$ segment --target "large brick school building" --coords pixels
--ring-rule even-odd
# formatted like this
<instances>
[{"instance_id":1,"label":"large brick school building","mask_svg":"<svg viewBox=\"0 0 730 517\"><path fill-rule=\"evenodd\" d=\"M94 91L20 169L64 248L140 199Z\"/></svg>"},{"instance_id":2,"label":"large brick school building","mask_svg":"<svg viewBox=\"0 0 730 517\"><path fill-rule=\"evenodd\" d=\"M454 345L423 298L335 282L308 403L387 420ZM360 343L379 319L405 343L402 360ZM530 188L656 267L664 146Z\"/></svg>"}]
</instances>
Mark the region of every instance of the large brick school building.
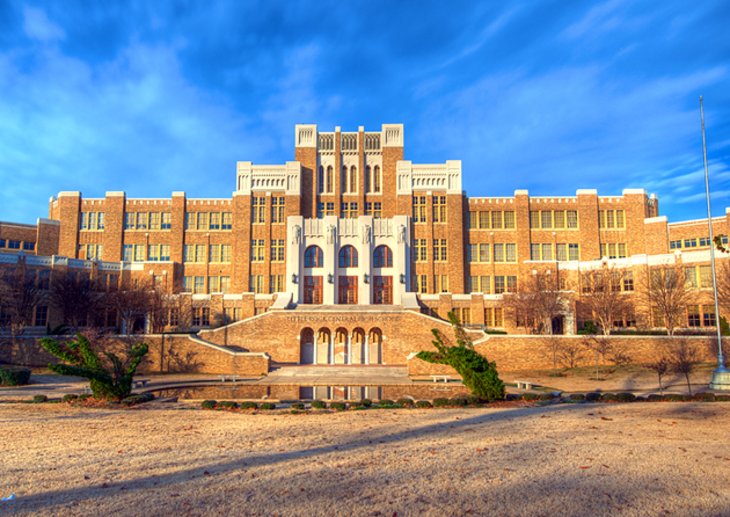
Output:
<instances>
[{"instance_id":1,"label":"large brick school building","mask_svg":"<svg viewBox=\"0 0 730 517\"><path fill-rule=\"evenodd\" d=\"M239 336L238 347L267 353L286 362L315 363L400 364L414 347L408 340L428 339L428 329L453 309L467 325L518 332L517 323L504 308L504 296L537 270L552 273L572 299L554 325L555 332L573 334L590 316L580 308L580 272L611 264L626 270L620 288L631 297L643 272L654 265L679 264L697 288L696 297L687 308L687 326L714 326L716 321L708 284L710 244L706 219L672 223L659 214L658 199L640 189L625 189L621 195L601 196L594 190L579 189L572 196L538 197L517 189L511 197L470 197L463 191L461 162L455 159L435 164L415 164L405 158L403 125L385 123L380 131L320 132L316 125L296 125L294 160L276 166L237 162L234 195L212 199L189 198L184 192L173 192L170 198L148 199L127 198L124 192L107 192L104 198L85 198L78 192L62 192L50 200L48 217L33 225L0 223L0 266L9 269L22 262L47 286L54 271L77 271L112 287L126 278L152 279L161 289L190 305L195 329L207 328L217 312L236 321L224 337ZM614 323L618 326L655 326L650 313L639 310ZM58 324L52 307L40 306L34 322L40 327ZM711 221L716 235L730 234L730 212ZM277 333L278 344L273 350L259 330ZM260 317L277 312L275 326ZM201 331L215 343L221 332ZM383 327L389 327L390 347Z\"/></svg>"}]
</instances>

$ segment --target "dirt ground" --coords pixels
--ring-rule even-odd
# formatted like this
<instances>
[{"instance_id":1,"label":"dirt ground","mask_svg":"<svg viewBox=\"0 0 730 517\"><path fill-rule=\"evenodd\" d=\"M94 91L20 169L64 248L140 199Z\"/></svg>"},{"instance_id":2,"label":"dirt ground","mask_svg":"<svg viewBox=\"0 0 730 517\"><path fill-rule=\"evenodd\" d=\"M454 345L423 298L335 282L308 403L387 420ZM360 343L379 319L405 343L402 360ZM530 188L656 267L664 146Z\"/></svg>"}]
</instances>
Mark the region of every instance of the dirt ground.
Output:
<instances>
[{"instance_id":1,"label":"dirt ground","mask_svg":"<svg viewBox=\"0 0 730 517\"><path fill-rule=\"evenodd\" d=\"M259 414L183 409L187 406L153 403L148 409L77 409L63 404L0 404L0 497L15 493L15 501L0 502L1 515L450 515L726 515L730 514L730 404L718 403L567 404L539 407L444 410L376 410L299 414L279 412Z\"/></svg>"}]
</instances>

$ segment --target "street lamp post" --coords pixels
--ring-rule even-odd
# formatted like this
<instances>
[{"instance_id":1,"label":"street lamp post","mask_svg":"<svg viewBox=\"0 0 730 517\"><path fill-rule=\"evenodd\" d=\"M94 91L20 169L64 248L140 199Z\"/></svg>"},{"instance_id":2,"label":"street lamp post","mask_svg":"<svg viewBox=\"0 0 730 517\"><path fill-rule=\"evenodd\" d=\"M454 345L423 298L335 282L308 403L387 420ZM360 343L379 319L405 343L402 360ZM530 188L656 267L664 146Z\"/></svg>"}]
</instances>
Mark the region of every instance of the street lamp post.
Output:
<instances>
[{"instance_id":1,"label":"street lamp post","mask_svg":"<svg viewBox=\"0 0 730 517\"><path fill-rule=\"evenodd\" d=\"M730 390L730 371L725 366L720 325L720 319L717 289L716 269L715 260L714 240L712 224L711 207L709 189L709 176L707 158L703 102L702 96L700 96L701 123L703 150L703 159L705 179L705 183L710 249L711 268L713 288L713 294L716 320L717 344L718 349L717 356L717 366L713 373L710 388L716 390Z\"/></svg>"}]
</instances>

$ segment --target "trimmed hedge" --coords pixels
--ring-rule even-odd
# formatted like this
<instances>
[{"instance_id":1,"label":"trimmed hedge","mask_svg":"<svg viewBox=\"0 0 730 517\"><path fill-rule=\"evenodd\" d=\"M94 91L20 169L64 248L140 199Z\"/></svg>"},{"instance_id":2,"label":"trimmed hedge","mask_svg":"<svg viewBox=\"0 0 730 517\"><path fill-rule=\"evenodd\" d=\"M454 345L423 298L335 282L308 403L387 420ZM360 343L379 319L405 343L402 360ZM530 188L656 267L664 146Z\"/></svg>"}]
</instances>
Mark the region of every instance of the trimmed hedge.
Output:
<instances>
[{"instance_id":1,"label":"trimmed hedge","mask_svg":"<svg viewBox=\"0 0 730 517\"><path fill-rule=\"evenodd\" d=\"M32 402L35 403L44 403L48 401L48 397L45 395L34 395L32 399Z\"/></svg>"},{"instance_id":2,"label":"trimmed hedge","mask_svg":"<svg viewBox=\"0 0 730 517\"><path fill-rule=\"evenodd\" d=\"M240 403L239 407L242 409L256 409L259 407L257 403L252 401L245 401Z\"/></svg>"},{"instance_id":3,"label":"trimmed hedge","mask_svg":"<svg viewBox=\"0 0 730 517\"><path fill-rule=\"evenodd\" d=\"M335 410L338 411L344 411L348 408L345 402L331 402L330 404L330 408Z\"/></svg>"},{"instance_id":4,"label":"trimmed hedge","mask_svg":"<svg viewBox=\"0 0 730 517\"><path fill-rule=\"evenodd\" d=\"M589 402L595 402L601 399L601 393L599 392L590 392L585 394L585 400Z\"/></svg>"},{"instance_id":5,"label":"trimmed hedge","mask_svg":"<svg viewBox=\"0 0 730 517\"><path fill-rule=\"evenodd\" d=\"M402 407L412 407L415 405L415 401L409 398L401 398L396 401L396 404Z\"/></svg>"},{"instance_id":6,"label":"trimmed hedge","mask_svg":"<svg viewBox=\"0 0 730 517\"><path fill-rule=\"evenodd\" d=\"M152 401L156 397L151 393L145 393L143 394L131 395L131 396L124 398L121 402L123 405L130 406L148 402Z\"/></svg>"},{"instance_id":7,"label":"trimmed hedge","mask_svg":"<svg viewBox=\"0 0 730 517\"><path fill-rule=\"evenodd\" d=\"M310 406L314 409L325 409L327 406L326 402L319 400L313 400Z\"/></svg>"},{"instance_id":8,"label":"trimmed hedge","mask_svg":"<svg viewBox=\"0 0 730 517\"><path fill-rule=\"evenodd\" d=\"M420 400L415 403L416 407L421 408L432 408L433 406L430 401L424 400Z\"/></svg>"},{"instance_id":9,"label":"trimmed hedge","mask_svg":"<svg viewBox=\"0 0 730 517\"><path fill-rule=\"evenodd\" d=\"M215 409L217 405L217 401L215 400L204 400L201 404L201 408L204 409Z\"/></svg>"},{"instance_id":10,"label":"trimmed hedge","mask_svg":"<svg viewBox=\"0 0 730 517\"><path fill-rule=\"evenodd\" d=\"M0 385L9 386L17 386L26 385L30 382L31 370L27 368L15 367L0 367Z\"/></svg>"},{"instance_id":11,"label":"trimmed hedge","mask_svg":"<svg viewBox=\"0 0 730 517\"><path fill-rule=\"evenodd\" d=\"M394 401L389 399L382 399L378 402L378 406L382 408L392 408L396 407L396 405Z\"/></svg>"},{"instance_id":12,"label":"trimmed hedge","mask_svg":"<svg viewBox=\"0 0 730 517\"><path fill-rule=\"evenodd\" d=\"M272 410L276 409L276 404L272 402L264 402L259 405L259 409L266 410Z\"/></svg>"},{"instance_id":13,"label":"trimmed hedge","mask_svg":"<svg viewBox=\"0 0 730 517\"><path fill-rule=\"evenodd\" d=\"M586 398L585 394L579 393L573 393L568 396L568 400L575 402L582 402L586 400Z\"/></svg>"},{"instance_id":14,"label":"trimmed hedge","mask_svg":"<svg viewBox=\"0 0 730 517\"><path fill-rule=\"evenodd\" d=\"M62 401L68 403L78 400L78 395L74 394L66 394L62 397Z\"/></svg>"},{"instance_id":15,"label":"trimmed hedge","mask_svg":"<svg viewBox=\"0 0 730 517\"><path fill-rule=\"evenodd\" d=\"M446 407L450 405L450 403L449 399L445 398L435 398L433 401L433 406L436 407Z\"/></svg>"},{"instance_id":16,"label":"trimmed hedge","mask_svg":"<svg viewBox=\"0 0 730 517\"><path fill-rule=\"evenodd\" d=\"M237 409L240 407L238 403L234 401L222 401L218 403L217 408L222 409Z\"/></svg>"},{"instance_id":17,"label":"trimmed hedge","mask_svg":"<svg viewBox=\"0 0 730 517\"><path fill-rule=\"evenodd\" d=\"M291 404L291 408L294 409L301 410L305 409L305 404L302 402L294 402Z\"/></svg>"}]
</instances>

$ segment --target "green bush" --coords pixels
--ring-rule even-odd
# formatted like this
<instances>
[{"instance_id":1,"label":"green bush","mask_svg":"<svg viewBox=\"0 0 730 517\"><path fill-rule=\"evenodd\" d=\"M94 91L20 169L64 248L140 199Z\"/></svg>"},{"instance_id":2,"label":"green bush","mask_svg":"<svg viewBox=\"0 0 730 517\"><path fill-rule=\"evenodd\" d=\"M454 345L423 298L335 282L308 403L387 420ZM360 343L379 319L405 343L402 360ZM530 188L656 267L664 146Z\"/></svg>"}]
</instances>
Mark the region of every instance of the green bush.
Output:
<instances>
[{"instance_id":1,"label":"green bush","mask_svg":"<svg viewBox=\"0 0 730 517\"><path fill-rule=\"evenodd\" d=\"M373 404L372 400L365 398L360 401L360 405L367 408L372 406Z\"/></svg>"},{"instance_id":2,"label":"green bush","mask_svg":"<svg viewBox=\"0 0 730 517\"><path fill-rule=\"evenodd\" d=\"M233 401L222 401L217 404L217 408L222 409L237 409L239 408L239 404L237 402Z\"/></svg>"},{"instance_id":3,"label":"green bush","mask_svg":"<svg viewBox=\"0 0 730 517\"><path fill-rule=\"evenodd\" d=\"M522 399L525 401L537 401L540 399L540 395L536 393L526 393L522 395Z\"/></svg>"},{"instance_id":4,"label":"green bush","mask_svg":"<svg viewBox=\"0 0 730 517\"><path fill-rule=\"evenodd\" d=\"M392 408L396 407L396 405L394 401L390 399L383 399L379 400L378 405L381 408Z\"/></svg>"},{"instance_id":5,"label":"green bush","mask_svg":"<svg viewBox=\"0 0 730 517\"><path fill-rule=\"evenodd\" d=\"M470 395L466 397L467 403L468 405L473 406L479 406L487 403L485 401L478 397L471 395Z\"/></svg>"},{"instance_id":6,"label":"green bush","mask_svg":"<svg viewBox=\"0 0 730 517\"><path fill-rule=\"evenodd\" d=\"M319 400L313 400L310 406L314 409L325 409L327 406L326 402Z\"/></svg>"},{"instance_id":7,"label":"green bush","mask_svg":"<svg viewBox=\"0 0 730 517\"><path fill-rule=\"evenodd\" d=\"M601 393L599 392L590 392L585 394L585 400L589 402L595 402L601 399Z\"/></svg>"},{"instance_id":8,"label":"green bush","mask_svg":"<svg viewBox=\"0 0 730 517\"><path fill-rule=\"evenodd\" d=\"M726 395L722 394L720 395L716 395L715 397L715 401L718 402L726 402L730 401L730 395Z\"/></svg>"},{"instance_id":9,"label":"green bush","mask_svg":"<svg viewBox=\"0 0 730 517\"><path fill-rule=\"evenodd\" d=\"M557 397L552 393L543 393L539 394L539 400L544 401L548 401L552 400Z\"/></svg>"},{"instance_id":10,"label":"green bush","mask_svg":"<svg viewBox=\"0 0 730 517\"><path fill-rule=\"evenodd\" d=\"M649 394L646 400L649 402L659 402L663 400L663 396L660 394Z\"/></svg>"},{"instance_id":11,"label":"green bush","mask_svg":"<svg viewBox=\"0 0 730 517\"><path fill-rule=\"evenodd\" d=\"M668 394L664 396L664 400L672 402L677 402L689 400L689 396L678 394Z\"/></svg>"},{"instance_id":12,"label":"green bush","mask_svg":"<svg viewBox=\"0 0 730 517\"><path fill-rule=\"evenodd\" d=\"M256 409L258 408L258 404L256 402L252 401L245 401L240 403L239 407L242 409Z\"/></svg>"},{"instance_id":13,"label":"green bush","mask_svg":"<svg viewBox=\"0 0 730 517\"><path fill-rule=\"evenodd\" d=\"M295 402L291 404L291 408L294 409L301 410L305 409L305 404L302 402Z\"/></svg>"},{"instance_id":14,"label":"green bush","mask_svg":"<svg viewBox=\"0 0 730 517\"><path fill-rule=\"evenodd\" d=\"M435 398L433 401L433 406L436 407L446 407L450 405L450 403L449 399L445 398Z\"/></svg>"},{"instance_id":15,"label":"green bush","mask_svg":"<svg viewBox=\"0 0 730 517\"><path fill-rule=\"evenodd\" d=\"M466 397L454 397L450 399L449 400L449 405L455 407L463 407L467 406L469 402Z\"/></svg>"},{"instance_id":16,"label":"green bush","mask_svg":"<svg viewBox=\"0 0 730 517\"><path fill-rule=\"evenodd\" d=\"M31 370L27 368L15 367L0 367L0 385L11 386L27 385L29 382L31 374Z\"/></svg>"},{"instance_id":17,"label":"green bush","mask_svg":"<svg viewBox=\"0 0 730 517\"><path fill-rule=\"evenodd\" d=\"M415 401L409 398L401 398L396 401L396 404L402 407L412 407L415 405Z\"/></svg>"},{"instance_id":18,"label":"green bush","mask_svg":"<svg viewBox=\"0 0 730 517\"><path fill-rule=\"evenodd\" d=\"M92 398L92 395L87 393L77 396L79 401L84 401L89 399Z\"/></svg>"},{"instance_id":19,"label":"green bush","mask_svg":"<svg viewBox=\"0 0 730 517\"><path fill-rule=\"evenodd\" d=\"M416 407L421 408L430 408L434 406L429 402L430 401L425 400L420 400L416 402Z\"/></svg>"},{"instance_id":20,"label":"green bush","mask_svg":"<svg viewBox=\"0 0 730 517\"><path fill-rule=\"evenodd\" d=\"M632 393L628 392L620 392L615 395L617 401L620 402L633 402L636 400L636 396Z\"/></svg>"},{"instance_id":21,"label":"green bush","mask_svg":"<svg viewBox=\"0 0 730 517\"><path fill-rule=\"evenodd\" d=\"M510 401L517 401L522 400L522 395L520 394L510 393L505 395L505 400Z\"/></svg>"},{"instance_id":22,"label":"green bush","mask_svg":"<svg viewBox=\"0 0 730 517\"><path fill-rule=\"evenodd\" d=\"M347 406L345 402L331 402L330 404L330 408L335 410L338 411L343 411L347 409Z\"/></svg>"},{"instance_id":23,"label":"green bush","mask_svg":"<svg viewBox=\"0 0 730 517\"><path fill-rule=\"evenodd\" d=\"M276 404L272 402L264 402L259 405L259 409L264 410L272 410L276 409Z\"/></svg>"},{"instance_id":24,"label":"green bush","mask_svg":"<svg viewBox=\"0 0 730 517\"><path fill-rule=\"evenodd\" d=\"M450 366L460 375L464 384L472 394L486 401L504 399L505 393L505 387L503 381L499 378L495 363L490 361L475 351L472 342L455 314L451 311L448 316L454 332L457 346L448 346L444 337L438 329L431 329L434 336L432 343L437 352L427 351L422 351L417 354L418 358L427 362L435 364L442 364Z\"/></svg>"},{"instance_id":25,"label":"green bush","mask_svg":"<svg viewBox=\"0 0 730 517\"><path fill-rule=\"evenodd\" d=\"M44 403L48 401L48 397L45 395L34 395L32 399L32 402L35 403Z\"/></svg>"},{"instance_id":26,"label":"green bush","mask_svg":"<svg viewBox=\"0 0 730 517\"><path fill-rule=\"evenodd\" d=\"M692 400L694 401L707 402L713 402L717 399L714 393L702 392L704 393L697 393L692 396Z\"/></svg>"},{"instance_id":27,"label":"green bush","mask_svg":"<svg viewBox=\"0 0 730 517\"><path fill-rule=\"evenodd\" d=\"M126 357L120 357L111 352L106 351L101 354L93 349L89 340L81 334L77 334L76 339L66 342L60 342L51 338L44 338L40 340L41 345L44 350L64 362L49 365L49 369L61 375L79 376L89 379L91 390L95 398L119 401L129 396L132 391L132 380L137 368L148 351L148 346L144 343L136 343L126 350Z\"/></svg>"},{"instance_id":28,"label":"green bush","mask_svg":"<svg viewBox=\"0 0 730 517\"><path fill-rule=\"evenodd\" d=\"M201 404L201 408L204 409L215 409L217 405L217 401L215 400L204 400Z\"/></svg>"},{"instance_id":29,"label":"green bush","mask_svg":"<svg viewBox=\"0 0 730 517\"><path fill-rule=\"evenodd\" d=\"M568 396L568 400L575 402L582 402L586 400L586 398L585 394L579 393L573 393Z\"/></svg>"},{"instance_id":30,"label":"green bush","mask_svg":"<svg viewBox=\"0 0 730 517\"><path fill-rule=\"evenodd\" d=\"M132 395L122 400L121 402L123 405L130 406L152 401L155 398L153 394L149 393L144 393L142 394Z\"/></svg>"},{"instance_id":31,"label":"green bush","mask_svg":"<svg viewBox=\"0 0 730 517\"><path fill-rule=\"evenodd\" d=\"M601 401L606 402L614 402L618 400L616 394L608 392L601 394L600 399Z\"/></svg>"},{"instance_id":32,"label":"green bush","mask_svg":"<svg viewBox=\"0 0 730 517\"><path fill-rule=\"evenodd\" d=\"M68 403L75 401L79 398L78 395L74 394L66 394L62 397L62 401Z\"/></svg>"}]
</instances>

